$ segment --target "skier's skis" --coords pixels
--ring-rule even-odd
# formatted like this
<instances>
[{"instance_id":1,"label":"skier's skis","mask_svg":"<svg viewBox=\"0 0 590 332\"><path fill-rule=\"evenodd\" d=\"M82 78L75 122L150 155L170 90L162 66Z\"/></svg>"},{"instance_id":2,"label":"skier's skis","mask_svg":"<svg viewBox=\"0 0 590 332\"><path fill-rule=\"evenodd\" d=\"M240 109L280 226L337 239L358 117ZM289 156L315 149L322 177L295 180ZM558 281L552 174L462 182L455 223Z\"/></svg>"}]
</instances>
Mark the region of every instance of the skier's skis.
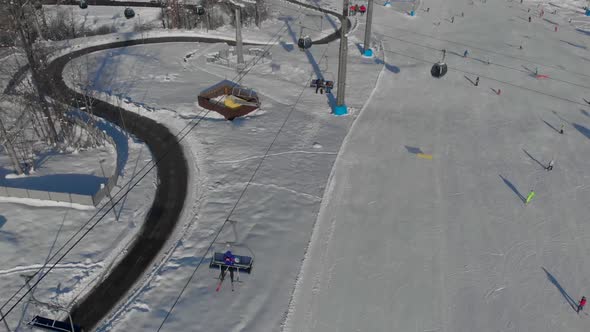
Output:
<instances>
[{"instance_id":1,"label":"skier's skis","mask_svg":"<svg viewBox=\"0 0 590 332\"><path fill-rule=\"evenodd\" d=\"M220 280L216 288L216 292L219 292L222 284L224 280L225 275L225 271L224 271L220 273L222 274L221 275ZM233 288L233 285L232 286Z\"/></svg>"}]
</instances>

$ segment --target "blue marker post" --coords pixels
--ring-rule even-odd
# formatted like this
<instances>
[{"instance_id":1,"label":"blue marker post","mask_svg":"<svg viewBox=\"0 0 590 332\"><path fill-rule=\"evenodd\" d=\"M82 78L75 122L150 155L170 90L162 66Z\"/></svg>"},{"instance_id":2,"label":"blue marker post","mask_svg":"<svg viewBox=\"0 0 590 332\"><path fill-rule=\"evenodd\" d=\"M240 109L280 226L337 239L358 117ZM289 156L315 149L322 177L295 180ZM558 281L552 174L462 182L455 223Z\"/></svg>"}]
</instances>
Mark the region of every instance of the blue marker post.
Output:
<instances>
[{"instance_id":1,"label":"blue marker post","mask_svg":"<svg viewBox=\"0 0 590 332\"><path fill-rule=\"evenodd\" d=\"M415 11L413 10L410 11L410 16L415 16Z\"/></svg>"},{"instance_id":2,"label":"blue marker post","mask_svg":"<svg viewBox=\"0 0 590 332\"><path fill-rule=\"evenodd\" d=\"M590 16L590 9L586 9L585 14L586 16Z\"/></svg>"}]
</instances>

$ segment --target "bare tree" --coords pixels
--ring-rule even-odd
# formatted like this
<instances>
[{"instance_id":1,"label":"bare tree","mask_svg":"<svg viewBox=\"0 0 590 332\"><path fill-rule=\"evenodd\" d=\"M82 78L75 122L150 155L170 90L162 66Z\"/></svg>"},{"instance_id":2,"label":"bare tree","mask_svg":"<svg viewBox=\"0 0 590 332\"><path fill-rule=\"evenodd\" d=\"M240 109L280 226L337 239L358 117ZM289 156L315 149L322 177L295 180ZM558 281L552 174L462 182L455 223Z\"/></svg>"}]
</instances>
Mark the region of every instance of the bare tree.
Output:
<instances>
[{"instance_id":1,"label":"bare tree","mask_svg":"<svg viewBox=\"0 0 590 332\"><path fill-rule=\"evenodd\" d=\"M44 74L45 60L41 53L36 51L34 47L35 37L34 29L32 27L30 10L34 10L31 5L29 0L11 0L9 7L10 15L19 36L21 40L22 46L25 52L31 74L31 82L33 86L38 105L43 113L45 122L48 129L48 138L53 145L59 142L59 138L53 118L50 106L46 98L45 94L50 87L43 84L44 80Z\"/></svg>"},{"instance_id":2,"label":"bare tree","mask_svg":"<svg viewBox=\"0 0 590 332\"><path fill-rule=\"evenodd\" d=\"M13 140L9 136L4 125L0 117L0 143L4 148L7 152L12 163L15 171L19 175L24 173L23 169L20 163L13 144Z\"/></svg>"}]
</instances>

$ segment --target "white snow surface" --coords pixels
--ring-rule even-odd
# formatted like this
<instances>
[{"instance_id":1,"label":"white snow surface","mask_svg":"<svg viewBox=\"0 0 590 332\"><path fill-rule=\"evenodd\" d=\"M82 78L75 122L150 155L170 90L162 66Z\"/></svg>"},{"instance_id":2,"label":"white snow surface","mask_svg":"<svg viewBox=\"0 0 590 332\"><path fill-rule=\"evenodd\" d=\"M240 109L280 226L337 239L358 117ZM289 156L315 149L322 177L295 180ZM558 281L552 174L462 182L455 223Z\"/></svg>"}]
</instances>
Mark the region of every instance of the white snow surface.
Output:
<instances>
[{"instance_id":1,"label":"white snow surface","mask_svg":"<svg viewBox=\"0 0 590 332\"><path fill-rule=\"evenodd\" d=\"M587 33L580 31L564 12L546 10L543 19L538 17L541 2L493 1L448 1L425 2L412 20L385 10L375 12L374 32L383 39L387 63L399 67L399 74L383 73L374 94L357 119L339 152L282 331L450 331L587 331L589 315L573 310L578 300L589 293L590 264L586 260L590 248L588 214L590 114L587 104L590 74ZM429 67L440 58L443 47L450 70L443 79L432 79ZM537 195L526 207L522 200L533 189ZM532 73L535 67L550 79L536 79ZM554 158L555 169L547 172L543 167ZM470 57L462 58L463 50L469 49ZM528 7L534 22L528 23ZM479 86L470 83L480 76ZM566 133L557 133L562 123Z\"/></svg>"}]
</instances>

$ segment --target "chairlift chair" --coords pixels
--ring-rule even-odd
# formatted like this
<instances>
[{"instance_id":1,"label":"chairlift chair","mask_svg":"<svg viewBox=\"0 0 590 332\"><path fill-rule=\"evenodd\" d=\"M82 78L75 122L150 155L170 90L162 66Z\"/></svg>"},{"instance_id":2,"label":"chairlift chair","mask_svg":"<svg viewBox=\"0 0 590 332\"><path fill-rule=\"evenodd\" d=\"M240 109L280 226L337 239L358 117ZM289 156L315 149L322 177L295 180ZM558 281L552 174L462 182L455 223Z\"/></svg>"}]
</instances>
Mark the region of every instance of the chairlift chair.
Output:
<instances>
[{"instance_id":1,"label":"chairlift chair","mask_svg":"<svg viewBox=\"0 0 590 332\"><path fill-rule=\"evenodd\" d=\"M205 14L205 8L203 6L199 5L196 8L196 14L200 16Z\"/></svg>"},{"instance_id":2,"label":"chairlift chair","mask_svg":"<svg viewBox=\"0 0 590 332\"><path fill-rule=\"evenodd\" d=\"M34 7L37 11L38 10L42 9L42 5L41 1L35 1L34 3Z\"/></svg>"},{"instance_id":3,"label":"chairlift chair","mask_svg":"<svg viewBox=\"0 0 590 332\"><path fill-rule=\"evenodd\" d=\"M85 9L88 8L88 4L86 0L80 0L79 5L79 6L81 9Z\"/></svg>"},{"instance_id":4,"label":"chairlift chair","mask_svg":"<svg viewBox=\"0 0 590 332\"><path fill-rule=\"evenodd\" d=\"M85 331L80 327L72 322L71 317L69 317L69 322L63 321L55 320L36 315L33 319L29 324L30 325L38 328L43 329L50 331L63 332L81 332Z\"/></svg>"},{"instance_id":5,"label":"chairlift chair","mask_svg":"<svg viewBox=\"0 0 590 332\"><path fill-rule=\"evenodd\" d=\"M134 17L135 15L135 13L133 9L128 7L124 9L124 16L128 19L130 19Z\"/></svg>"}]
</instances>

